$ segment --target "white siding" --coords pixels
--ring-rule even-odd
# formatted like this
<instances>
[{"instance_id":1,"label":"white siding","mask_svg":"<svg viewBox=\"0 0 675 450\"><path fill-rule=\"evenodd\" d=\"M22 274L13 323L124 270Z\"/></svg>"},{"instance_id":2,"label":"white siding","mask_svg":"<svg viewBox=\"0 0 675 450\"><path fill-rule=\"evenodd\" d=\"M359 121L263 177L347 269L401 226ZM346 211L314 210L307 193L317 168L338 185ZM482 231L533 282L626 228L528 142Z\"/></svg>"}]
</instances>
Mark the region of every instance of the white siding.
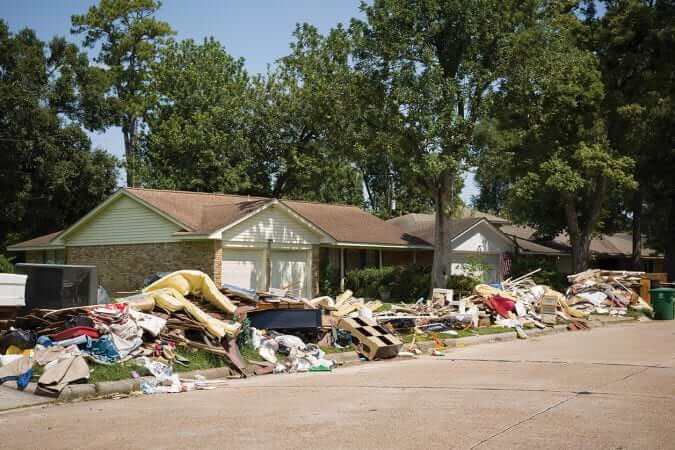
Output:
<instances>
[{"instance_id":1,"label":"white siding","mask_svg":"<svg viewBox=\"0 0 675 450\"><path fill-rule=\"evenodd\" d=\"M67 245L79 246L90 245L131 244L138 243L171 242L178 240L172 234L180 229L180 227L143 205L125 196L121 196L64 239Z\"/></svg>"},{"instance_id":2,"label":"white siding","mask_svg":"<svg viewBox=\"0 0 675 450\"><path fill-rule=\"evenodd\" d=\"M311 244L318 243L320 239L318 235L296 219L288 214L273 206L272 206L223 232L222 237L223 242L240 242L244 243L265 242L271 238L275 244Z\"/></svg>"},{"instance_id":3,"label":"white siding","mask_svg":"<svg viewBox=\"0 0 675 450\"><path fill-rule=\"evenodd\" d=\"M513 251L513 245L508 242L488 225L481 223L452 242L452 251L475 252L481 252L496 253L509 252Z\"/></svg>"}]
</instances>

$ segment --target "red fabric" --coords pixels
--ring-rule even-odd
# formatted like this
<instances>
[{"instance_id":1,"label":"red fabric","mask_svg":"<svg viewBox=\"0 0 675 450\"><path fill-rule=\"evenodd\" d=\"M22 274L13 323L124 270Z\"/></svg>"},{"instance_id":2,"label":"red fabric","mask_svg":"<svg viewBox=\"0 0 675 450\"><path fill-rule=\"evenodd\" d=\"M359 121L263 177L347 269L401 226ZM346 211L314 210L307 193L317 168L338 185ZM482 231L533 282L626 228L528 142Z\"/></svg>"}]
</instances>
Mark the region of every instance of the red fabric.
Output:
<instances>
[{"instance_id":1,"label":"red fabric","mask_svg":"<svg viewBox=\"0 0 675 450\"><path fill-rule=\"evenodd\" d=\"M515 311L515 303L513 300L497 295L490 297L486 302L487 305L501 316L507 318L509 312Z\"/></svg>"},{"instance_id":2,"label":"red fabric","mask_svg":"<svg viewBox=\"0 0 675 450\"><path fill-rule=\"evenodd\" d=\"M83 335L86 335L94 339L100 338L100 333L94 328L80 326L67 329L59 333L52 335L52 341L59 341L69 339Z\"/></svg>"}]
</instances>

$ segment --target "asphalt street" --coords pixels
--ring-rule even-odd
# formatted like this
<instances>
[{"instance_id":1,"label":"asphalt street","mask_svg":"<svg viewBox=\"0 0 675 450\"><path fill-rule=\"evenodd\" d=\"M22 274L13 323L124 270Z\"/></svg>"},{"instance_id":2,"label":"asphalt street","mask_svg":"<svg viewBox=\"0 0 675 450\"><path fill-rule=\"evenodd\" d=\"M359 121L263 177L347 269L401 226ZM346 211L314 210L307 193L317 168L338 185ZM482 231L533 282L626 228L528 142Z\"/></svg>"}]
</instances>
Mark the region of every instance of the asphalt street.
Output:
<instances>
[{"instance_id":1,"label":"asphalt street","mask_svg":"<svg viewBox=\"0 0 675 450\"><path fill-rule=\"evenodd\" d=\"M0 426L4 429L0 447L13 449L34 448L165 448L352 448L460 448L501 449L510 448L675 449L675 321L619 325L517 341L458 348L441 357L369 363L325 373L266 376L234 381L216 390L53 405L39 405L0 413Z\"/></svg>"}]
</instances>

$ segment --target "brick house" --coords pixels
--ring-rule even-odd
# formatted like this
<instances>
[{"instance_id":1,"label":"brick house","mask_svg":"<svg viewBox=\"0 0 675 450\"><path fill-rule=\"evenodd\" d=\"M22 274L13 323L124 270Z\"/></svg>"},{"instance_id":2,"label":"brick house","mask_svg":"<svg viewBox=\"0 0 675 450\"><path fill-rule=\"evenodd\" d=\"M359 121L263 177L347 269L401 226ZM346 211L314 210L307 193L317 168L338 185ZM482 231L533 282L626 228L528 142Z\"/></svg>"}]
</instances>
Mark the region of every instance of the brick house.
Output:
<instances>
[{"instance_id":1,"label":"brick house","mask_svg":"<svg viewBox=\"0 0 675 450\"><path fill-rule=\"evenodd\" d=\"M228 283L261 290L269 287L286 288L308 297L318 294L322 270L329 266L344 279L344 274L356 268L416 263L431 265L433 253L433 237L425 227L412 234L395 222L386 222L354 206L231 195L132 188L122 188L69 228L10 246L7 250L24 253L25 262L97 265L100 284L113 293L140 289L144 278L152 273L186 269L201 270L213 278L217 284ZM453 272L460 271L462 264L471 253L488 258L493 267L489 276L491 282L500 278L500 254L512 251L512 242L483 217L457 220L452 228Z\"/></svg>"}]
</instances>

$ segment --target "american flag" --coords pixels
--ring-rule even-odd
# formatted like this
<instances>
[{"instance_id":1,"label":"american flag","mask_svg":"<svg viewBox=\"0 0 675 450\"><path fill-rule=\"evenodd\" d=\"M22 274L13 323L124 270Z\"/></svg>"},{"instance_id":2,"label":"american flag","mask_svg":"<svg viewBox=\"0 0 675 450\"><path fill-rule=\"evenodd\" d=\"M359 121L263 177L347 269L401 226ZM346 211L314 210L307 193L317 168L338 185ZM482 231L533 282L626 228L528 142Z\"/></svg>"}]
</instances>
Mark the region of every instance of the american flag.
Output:
<instances>
[{"instance_id":1,"label":"american flag","mask_svg":"<svg viewBox=\"0 0 675 450\"><path fill-rule=\"evenodd\" d=\"M501 279L504 280L508 278L511 274L512 262L512 257L511 253L503 252L501 255Z\"/></svg>"}]
</instances>

